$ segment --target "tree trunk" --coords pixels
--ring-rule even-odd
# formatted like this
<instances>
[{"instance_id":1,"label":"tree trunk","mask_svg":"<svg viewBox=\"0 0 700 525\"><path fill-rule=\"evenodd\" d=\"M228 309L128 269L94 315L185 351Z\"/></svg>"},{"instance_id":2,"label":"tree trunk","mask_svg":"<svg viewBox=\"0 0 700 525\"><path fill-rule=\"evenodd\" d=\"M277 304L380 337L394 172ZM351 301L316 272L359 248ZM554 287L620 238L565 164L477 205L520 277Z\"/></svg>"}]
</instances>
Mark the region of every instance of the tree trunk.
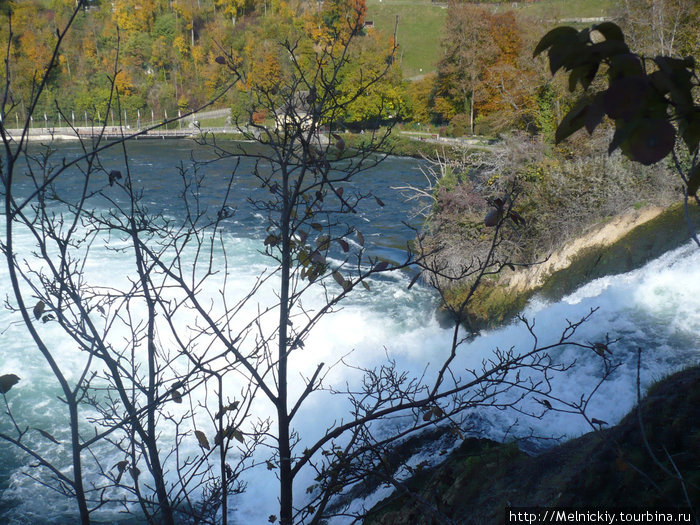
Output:
<instances>
[{"instance_id":1,"label":"tree trunk","mask_svg":"<svg viewBox=\"0 0 700 525\"><path fill-rule=\"evenodd\" d=\"M148 369L148 386L146 391L147 407L147 429L145 438L151 474L153 475L159 507L159 515L161 522L167 525L174 525L174 518L171 506L167 494L157 441L156 418L157 406L155 402L157 398L158 382L155 349L155 303L151 295L150 285L147 277L148 273L142 252L139 247L137 226L132 216L131 221L131 234L134 240L134 245L137 267L145 300L148 308L147 345Z\"/></svg>"},{"instance_id":2,"label":"tree trunk","mask_svg":"<svg viewBox=\"0 0 700 525\"><path fill-rule=\"evenodd\" d=\"M471 92L470 103L470 126L471 134L474 135L474 90L473 88Z\"/></svg>"},{"instance_id":3,"label":"tree trunk","mask_svg":"<svg viewBox=\"0 0 700 525\"><path fill-rule=\"evenodd\" d=\"M228 511L228 478L226 466L226 453L225 440L222 438L219 443L220 467L222 504L221 505L221 514L222 518L221 525L227 525ZM219 435L224 436L224 427L223 420L224 414L223 405L223 386L221 376L217 374L218 390L218 409L217 413L219 416L217 421L219 429L218 428Z\"/></svg>"},{"instance_id":4,"label":"tree trunk","mask_svg":"<svg viewBox=\"0 0 700 525\"><path fill-rule=\"evenodd\" d=\"M287 407L287 359L289 308L289 294L291 267L291 253L290 224L292 207L291 198L289 194L289 176L285 169L283 173L283 205L281 221L282 251L282 265L280 291L280 307L278 353L278 378L279 388L277 402L278 426L278 448L280 468L280 525L292 525L293 509L293 497L292 492L293 480L291 466L290 424Z\"/></svg>"},{"instance_id":5,"label":"tree trunk","mask_svg":"<svg viewBox=\"0 0 700 525\"><path fill-rule=\"evenodd\" d=\"M73 468L74 476L74 488L79 509L81 525L89 525L90 521L90 517L85 496L82 477L81 452L79 430L78 411L76 399L72 396L67 399L69 406Z\"/></svg>"}]
</instances>

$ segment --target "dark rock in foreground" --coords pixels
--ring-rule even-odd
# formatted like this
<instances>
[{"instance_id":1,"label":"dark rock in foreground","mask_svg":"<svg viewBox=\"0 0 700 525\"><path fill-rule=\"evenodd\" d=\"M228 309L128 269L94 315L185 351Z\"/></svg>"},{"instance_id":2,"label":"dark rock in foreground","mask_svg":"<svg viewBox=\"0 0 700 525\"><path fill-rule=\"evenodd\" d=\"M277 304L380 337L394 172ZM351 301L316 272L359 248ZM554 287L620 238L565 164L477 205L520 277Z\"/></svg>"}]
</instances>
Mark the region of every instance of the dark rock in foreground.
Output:
<instances>
[{"instance_id":1,"label":"dark rock in foreground","mask_svg":"<svg viewBox=\"0 0 700 525\"><path fill-rule=\"evenodd\" d=\"M519 450L515 444L502 444L484 439L468 438L442 464L411 479L406 485L440 513L461 524L495 524L504 522L505 508L509 506L633 507L648 508L658 506L687 508L689 500L696 508L700 503L700 367L694 367L668 377L651 388L641 403L642 434L639 410L635 407L617 426L599 431L594 431L532 457ZM374 507L364 524L401 525L434 524L436 518L425 513L416 502L405 496L392 495ZM680 482L675 469L683 476Z\"/></svg>"}]
</instances>

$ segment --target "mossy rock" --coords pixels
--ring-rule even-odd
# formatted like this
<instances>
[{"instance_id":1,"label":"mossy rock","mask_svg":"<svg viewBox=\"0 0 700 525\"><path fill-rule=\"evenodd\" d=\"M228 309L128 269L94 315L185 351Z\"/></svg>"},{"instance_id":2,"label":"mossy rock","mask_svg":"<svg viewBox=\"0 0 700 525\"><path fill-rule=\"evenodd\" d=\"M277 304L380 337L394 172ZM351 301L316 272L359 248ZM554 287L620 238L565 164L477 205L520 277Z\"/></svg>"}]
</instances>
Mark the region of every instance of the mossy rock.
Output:
<instances>
[{"instance_id":1,"label":"mossy rock","mask_svg":"<svg viewBox=\"0 0 700 525\"><path fill-rule=\"evenodd\" d=\"M530 291L517 293L500 284L495 280L485 280L474 293L469 302L467 310L468 314L461 321L475 331L499 325L511 319L524 308L527 302L534 292ZM466 299L471 286L465 285L454 287L446 292L445 297L448 304L454 307L460 304Z\"/></svg>"}]
</instances>

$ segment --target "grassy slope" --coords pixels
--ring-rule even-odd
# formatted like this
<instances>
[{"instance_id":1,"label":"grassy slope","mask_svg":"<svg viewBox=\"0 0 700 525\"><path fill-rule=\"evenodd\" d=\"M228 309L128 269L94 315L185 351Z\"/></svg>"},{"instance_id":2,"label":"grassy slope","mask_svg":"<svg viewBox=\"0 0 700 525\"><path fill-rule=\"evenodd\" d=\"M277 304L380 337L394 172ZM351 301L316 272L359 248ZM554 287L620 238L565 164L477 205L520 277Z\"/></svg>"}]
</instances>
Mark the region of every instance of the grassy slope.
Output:
<instances>
[{"instance_id":1,"label":"grassy slope","mask_svg":"<svg viewBox=\"0 0 700 525\"><path fill-rule=\"evenodd\" d=\"M367 0L368 9L367 20L373 21L376 30L388 35L393 34L397 14L399 18L397 37L399 45L398 55L400 59L404 77L408 78L434 71L439 55L440 42L446 13L446 4L434 4L427 0L381 0Z\"/></svg>"},{"instance_id":2,"label":"grassy slope","mask_svg":"<svg viewBox=\"0 0 700 525\"><path fill-rule=\"evenodd\" d=\"M434 3L428 0L367 0L367 20L373 21L375 29L387 35L393 34L395 25L396 15L399 15L398 33L399 53L404 77L409 78L435 71L440 54L440 43L445 18L447 12L446 3ZM543 31L557 24L557 19L566 18L581 18L606 16L612 14L615 4L614 0L544 0L534 3L526 3L520 2L517 9L523 13L536 19L544 20ZM503 6L493 6L498 10L512 9L513 3L508 3Z\"/></svg>"},{"instance_id":3,"label":"grassy slope","mask_svg":"<svg viewBox=\"0 0 700 525\"><path fill-rule=\"evenodd\" d=\"M610 16L614 8L615 2L610 0L543 0L539 2L529 3L520 2L518 9L536 18L543 18L549 20L553 20L564 18L584 18ZM498 8L502 10L510 9L513 4L507 3Z\"/></svg>"}]
</instances>

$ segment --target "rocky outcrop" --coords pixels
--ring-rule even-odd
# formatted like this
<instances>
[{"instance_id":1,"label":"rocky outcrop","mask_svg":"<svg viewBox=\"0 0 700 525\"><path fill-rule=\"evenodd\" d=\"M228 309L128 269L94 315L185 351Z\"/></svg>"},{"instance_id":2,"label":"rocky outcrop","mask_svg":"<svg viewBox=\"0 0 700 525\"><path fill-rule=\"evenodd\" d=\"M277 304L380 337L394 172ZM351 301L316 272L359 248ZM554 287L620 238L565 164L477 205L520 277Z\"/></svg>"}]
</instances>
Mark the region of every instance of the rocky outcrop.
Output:
<instances>
[{"instance_id":1,"label":"rocky outcrop","mask_svg":"<svg viewBox=\"0 0 700 525\"><path fill-rule=\"evenodd\" d=\"M550 300L558 300L587 282L604 276L628 272L640 267L669 250L676 248L690 239L683 204L677 204L668 208L652 207L628 211L600 223L581 236L568 242L548 257L544 262L511 272L506 270L498 278L483 284L470 302L471 326L482 327L493 326L509 320L519 312L533 294L539 294ZM696 228L700 227L700 208L691 204L689 211Z\"/></svg>"},{"instance_id":2,"label":"rocky outcrop","mask_svg":"<svg viewBox=\"0 0 700 525\"><path fill-rule=\"evenodd\" d=\"M502 278L501 284L516 292L524 292L542 287L545 283L548 277L569 267L576 258L581 254L591 250L602 250L618 242L636 228L659 216L665 209L661 207L650 207L644 209L628 211L590 229L586 234L569 242L560 249L550 255L544 262L519 271L509 273Z\"/></svg>"},{"instance_id":3,"label":"rocky outcrop","mask_svg":"<svg viewBox=\"0 0 700 525\"><path fill-rule=\"evenodd\" d=\"M597 430L533 456L526 455L514 444L501 444L484 439L468 438L442 464L411 479L406 485L426 503L457 524L496 524L504 522L505 508L509 506L631 507L683 507L700 502L700 366L674 374L652 387L640 404L641 416L636 408L617 425L608 429ZM415 525L435 523L434 516L425 515L413 497L393 495L376 505L364 523L368 525Z\"/></svg>"}]
</instances>

